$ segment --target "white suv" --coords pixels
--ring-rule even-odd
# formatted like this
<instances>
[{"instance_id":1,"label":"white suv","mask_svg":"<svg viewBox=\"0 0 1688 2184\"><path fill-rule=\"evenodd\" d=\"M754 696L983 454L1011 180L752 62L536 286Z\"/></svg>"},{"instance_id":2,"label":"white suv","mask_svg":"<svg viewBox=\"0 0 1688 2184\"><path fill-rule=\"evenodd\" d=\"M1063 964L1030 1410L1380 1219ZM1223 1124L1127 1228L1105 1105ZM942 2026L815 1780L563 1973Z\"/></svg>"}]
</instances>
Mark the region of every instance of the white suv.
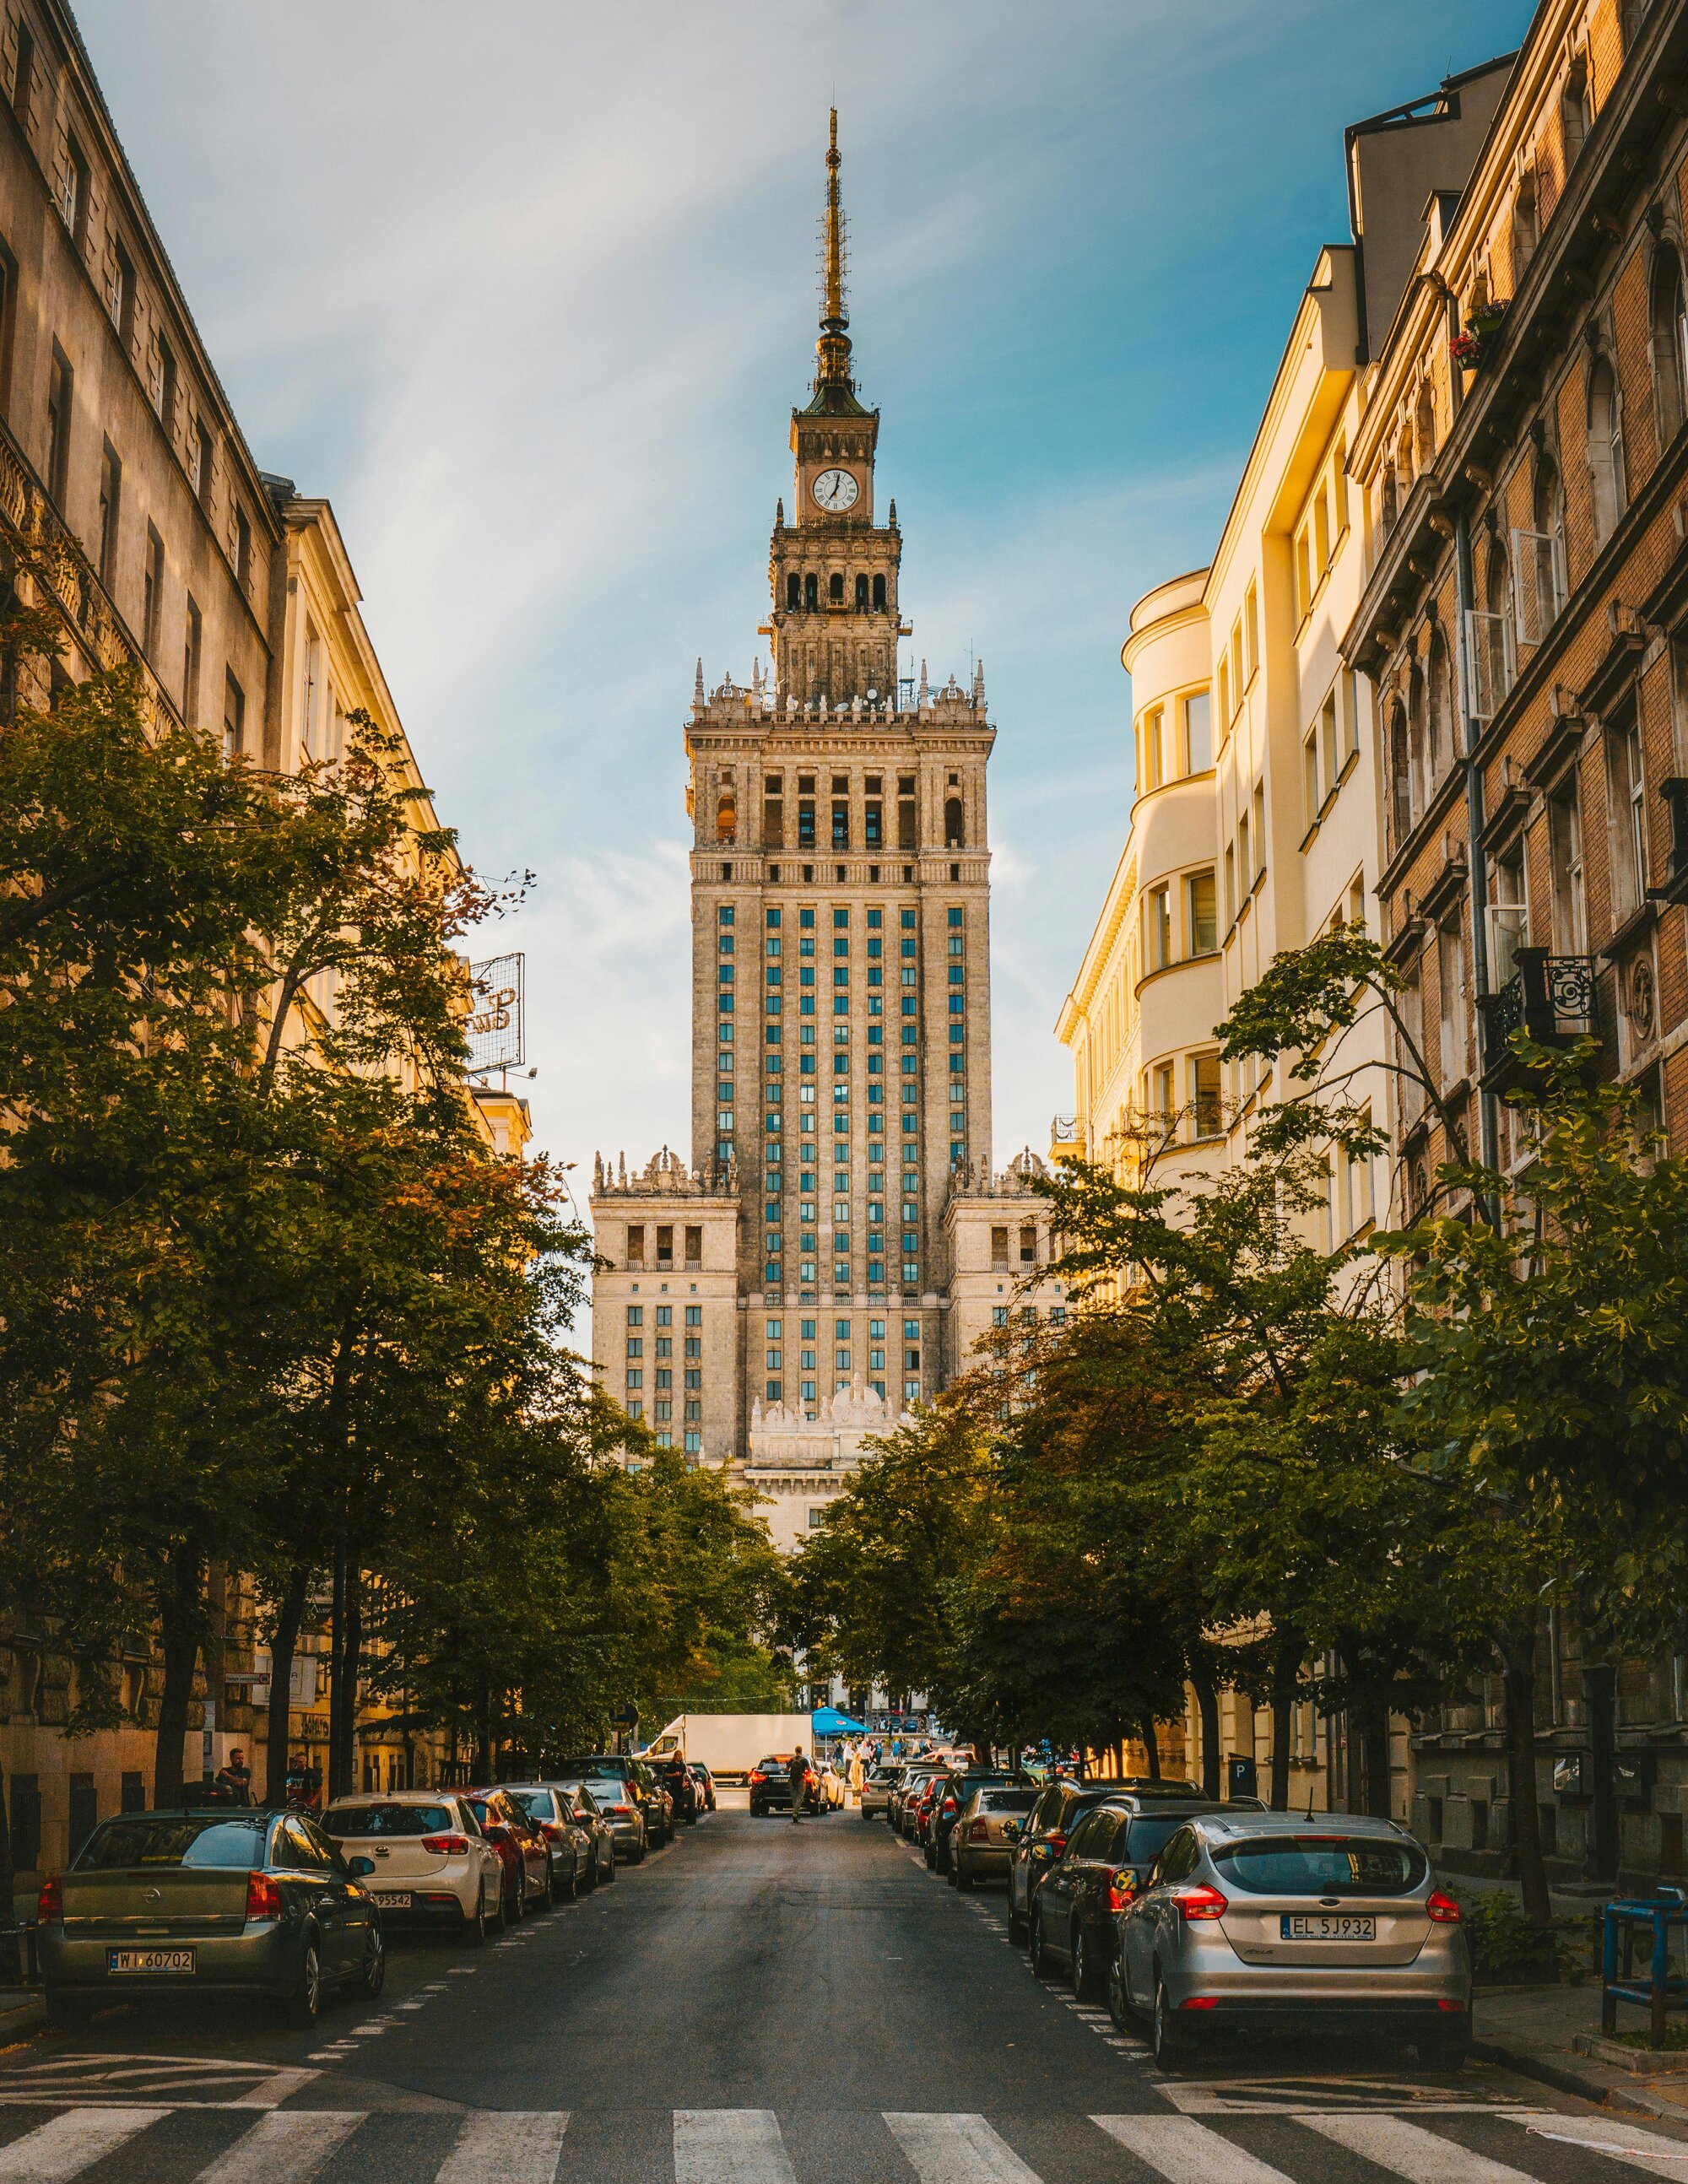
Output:
<instances>
[{"instance_id":1,"label":"white suv","mask_svg":"<svg viewBox=\"0 0 1688 2184\"><path fill-rule=\"evenodd\" d=\"M368 1861L362 1876L380 1906L384 1927L445 1930L465 1936L473 1947L483 1943L487 1928L503 1925L503 1869L498 1850L485 1837L465 1801L448 1791L409 1791L343 1798L327 1807L320 1824L348 1860Z\"/></svg>"}]
</instances>

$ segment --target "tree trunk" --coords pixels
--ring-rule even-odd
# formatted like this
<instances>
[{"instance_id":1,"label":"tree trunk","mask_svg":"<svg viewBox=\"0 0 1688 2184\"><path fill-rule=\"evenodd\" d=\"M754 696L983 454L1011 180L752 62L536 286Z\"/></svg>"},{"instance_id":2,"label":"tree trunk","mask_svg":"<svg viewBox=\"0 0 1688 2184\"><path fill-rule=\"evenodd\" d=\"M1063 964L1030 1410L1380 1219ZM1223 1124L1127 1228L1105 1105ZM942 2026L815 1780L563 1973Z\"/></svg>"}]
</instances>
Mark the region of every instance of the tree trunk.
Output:
<instances>
[{"instance_id":1,"label":"tree trunk","mask_svg":"<svg viewBox=\"0 0 1688 2184\"><path fill-rule=\"evenodd\" d=\"M1219 1709L1217 1688L1212 1676L1205 1671L1192 1672L1190 1680L1196 1696L1201 1733L1201 1785L1204 1796L1217 1800L1221 1795L1222 1753L1220 1748Z\"/></svg>"},{"instance_id":2,"label":"tree trunk","mask_svg":"<svg viewBox=\"0 0 1688 2184\"><path fill-rule=\"evenodd\" d=\"M1534 1725L1536 1631L1533 1617L1528 1625L1504 1633L1501 1645L1509 1807L1511 1861L1526 1916L1544 1922L1552 1914L1550 1891L1542 1854L1537 1786Z\"/></svg>"},{"instance_id":3,"label":"tree trunk","mask_svg":"<svg viewBox=\"0 0 1688 2184\"><path fill-rule=\"evenodd\" d=\"M490 1681L482 1684L476 1711L476 1732L478 1770L482 1780L492 1781L495 1777L493 1717L493 1693Z\"/></svg>"},{"instance_id":4,"label":"tree trunk","mask_svg":"<svg viewBox=\"0 0 1688 2184\"><path fill-rule=\"evenodd\" d=\"M267 1803L278 1806L283 1803L289 1757L292 1673L309 1584L309 1571L302 1563L292 1569L277 1607L276 1625L270 1643L271 1674L267 1713L265 1785L265 1795Z\"/></svg>"},{"instance_id":5,"label":"tree trunk","mask_svg":"<svg viewBox=\"0 0 1688 2184\"><path fill-rule=\"evenodd\" d=\"M184 1747L195 1671L199 1654L203 1571L198 1552L184 1546L175 1550L159 1602L160 1645L164 1670L159 1720L155 1738L153 1803L158 1808L180 1807L184 1802Z\"/></svg>"},{"instance_id":6,"label":"tree trunk","mask_svg":"<svg viewBox=\"0 0 1688 2184\"><path fill-rule=\"evenodd\" d=\"M1158 1748L1157 1724L1152 1713L1145 1713L1141 1720L1140 1726L1145 1749L1147 1773L1150 1781L1157 1782L1162 1778Z\"/></svg>"},{"instance_id":7,"label":"tree trunk","mask_svg":"<svg viewBox=\"0 0 1688 2184\"><path fill-rule=\"evenodd\" d=\"M354 1794L359 1786L356 1779L356 1733L358 1686L361 1664L362 1630L360 1573L348 1556L342 1583L342 1613L344 1631L337 1654L335 1700L331 1710L331 1795L338 1796Z\"/></svg>"},{"instance_id":8,"label":"tree trunk","mask_svg":"<svg viewBox=\"0 0 1688 2184\"><path fill-rule=\"evenodd\" d=\"M1583 1663L1583 1677L1589 1709L1592 1781L1590 1786L1592 1824L1589 1877L1603 1883L1617 1880L1619 1857L1617 1775L1615 1669L1613 1665Z\"/></svg>"},{"instance_id":9,"label":"tree trunk","mask_svg":"<svg viewBox=\"0 0 1688 2184\"><path fill-rule=\"evenodd\" d=\"M0 1771L0 1985L21 1985L24 1973L15 1913L15 1878L4 1774Z\"/></svg>"},{"instance_id":10,"label":"tree trunk","mask_svg":"<svg viewBox=\"0 0 1688 2184\"><path fill-rule=\"evenodd\" d=\"M1288 1810L1293 1705L1302 1651L1300 1640L1290 1635L1280 1641L1275 1658L1272 1691L1273 1742L1269 1804L1273 1810Z\"/></svg>"}]
</instances>

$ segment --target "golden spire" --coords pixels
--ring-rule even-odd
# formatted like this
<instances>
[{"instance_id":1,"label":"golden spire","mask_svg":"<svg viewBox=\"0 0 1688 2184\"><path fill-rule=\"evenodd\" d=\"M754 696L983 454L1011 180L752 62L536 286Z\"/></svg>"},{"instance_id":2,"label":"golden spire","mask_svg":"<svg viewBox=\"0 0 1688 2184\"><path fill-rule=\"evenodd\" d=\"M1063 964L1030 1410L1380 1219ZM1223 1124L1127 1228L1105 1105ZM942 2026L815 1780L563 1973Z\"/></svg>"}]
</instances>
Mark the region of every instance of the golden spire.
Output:
<instances>
[{"instance_id":1,"label":"golden spire","mask_svg":"<svg viewBox=\"0 0 1688 2184\"><path fill-rule=\"evenodd\" d=\"M827 156L827 177L825 228L825 264L823 305L821 323L823 332L843 335L848 324L844 299L844 231L839 177L841 159L838 145L838 113L835 106L830 111L829 147Z\"/></svg>"}]
</instances>

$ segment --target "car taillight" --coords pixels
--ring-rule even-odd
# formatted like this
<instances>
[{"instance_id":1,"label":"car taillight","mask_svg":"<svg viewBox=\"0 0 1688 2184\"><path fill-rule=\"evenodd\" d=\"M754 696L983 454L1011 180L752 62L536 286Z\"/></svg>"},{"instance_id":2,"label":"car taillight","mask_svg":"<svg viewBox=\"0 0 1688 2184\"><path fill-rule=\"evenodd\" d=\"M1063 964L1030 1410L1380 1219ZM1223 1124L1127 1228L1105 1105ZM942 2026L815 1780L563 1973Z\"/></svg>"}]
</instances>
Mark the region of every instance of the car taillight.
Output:
<instances>
[{"instance_id":1,"label":"car taillight","mask_svg":"<svg viewBox=\"0 0 1688 2184\"><path fill-rule=\"evenodd\" d=\"M1111 1877L1108 1893L1108 1904L1110 1910L1117 1913L1126 1909L1134 1897L1136 1891L1135 1875L1129 1868L1116 1871Z\"/></svg>"},{"instance_id":2,"label":"car taillight","mask_svg":"<svg viewBox=\"0 0 1688 2184\"><path fill-rule=\"evenodd\" d=\"M970 1824L967 1832L969 1841L981 1841L987 1839L989 1832L988 1822L977 1819Z\"/></svg>"},{"instance_id":3,"label":"car taillight","mask_svg":"<svg viewBox=\"0 0 1688 2184\"><path fill-rule=\"evenodd\" d=\"M542 1831L549 1838L563 1838L567 1832L565 1824L554 1819L548 1819L541 1822Z\"/></svg>"},{"instance_id":4,"label":"car taillight","mask_svg":"<svg viewBox=\"0 0 1688 2184\"><path fill-rule=\"evenodd\" d=\"M1217 1997L1190 1997L1181 2003L1179 2008L1184 2010L1211 2010L1217 2007Z\"/></svg>"},{"instance_id":5,"label":"car taillight","mask_svg":"<svg viewBox=\"0 0 1688 2184\"><path fill-rule=\"evenodd\" d=\"M37 1919L39 1924L62 1923L64 1916L61 1878L54 1874L45 1881L39 1892L37 1906Z\"/></svg>"},{"instance_id":6,"label":"car taillight","mask_svg":"<svg viewBox=\"0 0 1688 2184\"><path fill-rule=\"evenodd\" d=\"M1436 1889L1427 1897L1425 1909L1431 1920L1437 1923L1460 1923L1462 1916L1460 1908L1457 1902L1444 1892Z\"/></svg>"},{"instance_id":7,"label":"car taillight","mask_svg":"<svg viewBox=\"0 0 1688 2184\"><path fill-rule=\"evenodd\" d=\"M625 1803L615 1803L604 1808L609 1814L625 1817L631 1816L633 1809L631 1805Z\"/></svg>"},{"instance_id":8,"label":"car taillight","mask_svg":"<svg viewBox=\"0 0 1688 2184\"><path fill-rule=\"evenodd\" d=\"M766 1774L762 1771L752 1769L749 1776L749 1780L752 1783L759 1783L763 1782L767 1779Z\"/></svg>"},{"instance_id":9,"label":"car taillight","mask_svg":"<svg viewBox=\"0 0 1688 2184\"><path fill-rule=\"evenodd\" d=\"M274 1875L259 1870L248 1872L245 1914L248 1920L280 1919L283 1908L281 1887Z\"/></svg>"},{"instance_id":10,"label":"car taillight","mask_svg":"<svg viewBox=\"0 0 1688 2184\"><path fill-rule=\"evenodd\" d=\"M1050 1835L1045 1839L1048 1848L1058 1856L1065 1848L1067 1839L1065 1834L1057 1832Z\"/></svg>"},{"instance_id":11,"label":"car taillight","mask_svg":"<svg viewBox=\"0 0 1688 2184\"><path fill-rule=\"evenodd\" d=\"M471 1847L467 1836L452 1833L423 1836L421 1840L421 1849L432 1854L444 1856L459 1856L467 1854Z\"/></svg>"},{"instance_id":12,"label":"car taillight","mask_svg":"<svg viewBox=\"0 0 1688 2184\"><path fill-rule=\"evenodd\" d=\"M1176 1887L1168 1892L1185 1920L1220 1919L1229 1908L1228 1899L1217 1889L1204 1883L1189 1886Z\"/></svg>"},{"instance_id":13,"label":"car taillight","mask_svg":"<svg viewBox=\"0 0 1688 2184\"><path fill-rule=\"evenodd\" d=\"M1437 2006L1440 2011L1448 2014L1464 2014L1466 2005L1462 2000L1447 1998L1438 1998Z\"/></svg>"}]
</instances>

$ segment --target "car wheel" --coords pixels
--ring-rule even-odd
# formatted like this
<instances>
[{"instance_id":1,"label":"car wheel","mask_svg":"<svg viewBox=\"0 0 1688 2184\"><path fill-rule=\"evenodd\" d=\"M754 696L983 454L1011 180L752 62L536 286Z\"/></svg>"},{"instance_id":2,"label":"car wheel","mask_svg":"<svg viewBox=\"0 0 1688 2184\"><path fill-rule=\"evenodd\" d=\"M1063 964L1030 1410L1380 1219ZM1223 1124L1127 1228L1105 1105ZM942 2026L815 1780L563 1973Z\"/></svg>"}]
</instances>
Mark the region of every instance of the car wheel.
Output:
<instances>
[{"instance_id":1,"label":"car wheel","mask_svg":"<svg viewBox=\"0 0 1688 2184\"><path fill-rule=\"evenodd\" d=\"M1034 1909L1032 1914L1028 1947L1031 1968L1039 1978L1050 1978L1055 1975L1056 1967L1046 1942L1040 1913Z\"/></svg>"},{"instance_id":2,"label":"car wheel","mask_svg":"<svg viewBox=\"0 0 1688 2184\"><path fill-rule=\"evenodd\" d=\"M487 1919L485 1904L484 1882L475 1911L463 1913L463 1936L465 1945L473 1950L485 1947L487 1934Z\"/></svg>"},{"instance_id":3,"label":"car wheel","mask_svg":"<svg viewBox=\"0 0 1688 2184\"><path fill-rule=\"evenodd\" d=\"M601 1877L598 1849L595 1844L591 1847L587 1870L584 1878L577 1883L577 1894L588 1894L595 1892Z\"/></svg>"},{"instance_id":4,"label":"car wheel","mask_svg":"<svg viewBox=\"0 0 1688 2184\"><path fill-rule=\"evenodd\" d=\"M928 1841L924 1847L924 1862L928 1871L935 1870L937 1863L935 1847L932 1842Z\"/></svg>"},{"instance_id":5,"label":"car wheel","mask_svg":"<svg viewBox=\"0 0 1688 2184\"><path fill-rule=\"evenodd\" d=\"M1162 1980L1156 1976L1150 2037L1150 2051L1155 2063L1164 2070L1173 2070L1188 2054L1192 2044L1189 2034L1174 2022L1174 2014Z\"/></svg>"},{"instance_id":6,"label":"car wheel","mask_svg":"<svg viewBox=\"0 0 1688 2184\"><path fill-rule=\"evenodd\" d=\"M495 1908L486 1914L486 1929L489 1934L504 1932L509 1924L506 1904L507 1892L503 1874L500 1869Z\"/></svg>"},{"instance_id":7,"label":"car wheel","mask_svg":"<svg viewBox=\"0 0 1688 2184\"><path fill-rule=\"evenodd\" d=\"M323 1996L321 1965L318 1947L315 1938L307 1937L294 1986L284 2005L283 2014L290 2023L304 2030L315 2026L321 2012Z\"/></svg>"},{"instance_id":8,"label":"car wheel","mask_svg":"<svg viewBox=\"0 0 1688 2184\"><path fill-rule=\"evenodd\" d=\"M1111 2019L1118 2031L1126 2031L1133 2028L1134 2015L1130 2005L1125 1982L1125 1970L1123 1955L1117 1951L1110 1964L1107 1984L1107 2004Z\"/></svg>"},{"instance_id":9,"label":"car wheel","mask_svg":"<svg viewBox=\"0 0 1688 2184\"><path fill-rule=\"evenodd\" d=\"M635 1865L641 1864L646 1858L648 1848L648 1840L643 1830L639 1836L628 1852L627 1863Z\"/></svg>"},{"instance_id":10,"label":"car wheel","mask_svg":"<svg viewBox=\"0 0 1688 2184\"><path fill-rule=\"evenodd\" d=\"M610 1855L602 1875L602 1879L606 1885L613 1884L616 1878L616 1869L612 1844Z\"/></svg>"},{"instance_id":11,"label":"car wheel","mask_svg":"<svg viewBox=\"0 0 1688 2184\"><path fill-rule=\"evenodd\" d=\"M57 2030L77 2030L87 2022L88 2005L83 1998L67 1995L57 1990L48 1989L44 1998L48 2023Z\"/></svg>"},{"instance_id":12,"label":"car wheel","mask_svg":"<svg viewBox=\"0 0 1688 2184\"><path fill-rule=\"evenodd\" d=\"M509 1876L505 1875L505 1884L501 1892L502 1922L507 1929L521 1922L526 1914L525 1872L517 1874L514 1886L510 1885Z\"/></svg>"},{"instance_id":13,"label":"car wheel","mask_svg":"<svg viewBox=\"0 0 1688 2184\"><path fill-rule=\"evenodd\" d=\"M384 1986L386 1970L384 1940L379 1925L372 1919L365 1942L363 1959L357 1981L357 1992L365 1999L372 2000L379 1996Z\"/></svg>"},{"instance_id":14,"label":"car wheel","mask_svg":"<svg viewBox=\"0 0 1688 2184\"><path fill-rule=\"evenodd\" d=\"M1073 1944L1072 1975L1074 1996L1080 2000L1093 1999L1101 1985L1093 1952L1081 1930Z\"/></svg>"},{"instance_id":15,"label":"car wheel","mask_svg":"<svg viewBox=\"0 0 1688 2184\"><path fill-rule=\"evenodd\" d=\"M1454 2034L1427 2038L1418 2043L1420 2059L1425 2069L1439 2071L1457 2072L1462 2069L1469 2059L1471 2045L1468 2031L1462 2031Z\"/></svg>"}]
</instances>

